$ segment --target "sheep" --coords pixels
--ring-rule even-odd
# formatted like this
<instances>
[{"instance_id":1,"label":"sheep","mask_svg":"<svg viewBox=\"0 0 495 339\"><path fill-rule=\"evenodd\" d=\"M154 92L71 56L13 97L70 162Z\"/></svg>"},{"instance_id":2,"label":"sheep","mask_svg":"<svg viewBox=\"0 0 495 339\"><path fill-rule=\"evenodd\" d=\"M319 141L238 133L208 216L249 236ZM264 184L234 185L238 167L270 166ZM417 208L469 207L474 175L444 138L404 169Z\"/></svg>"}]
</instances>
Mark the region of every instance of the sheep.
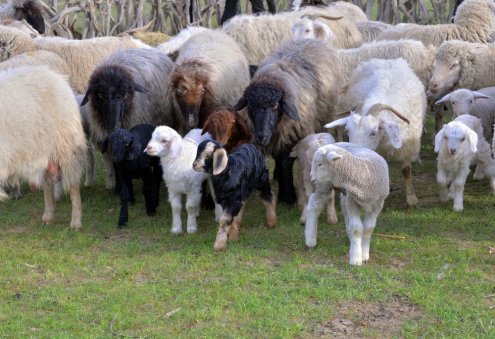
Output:
<instances>
[{"instance_id":1,"label":"sheep","mask_svg":"<svg viewBox=\"0 0 495 339\"><path fill-rule=\"evenodd\" d=\"M117 180L119 183L119 192L121 203L120 211L118 221L118 227L122 228L128 223L128 206L129 202L134 202L134 197L132 179L141 178L143 182L143 193L145 201L147 215L151 216L155 214L159 201L159 189L162 176L162 172L159 159L148 155L143 152L148 142L151 138L155 127L148 124L137 124L129 130L121 129L117 129L110 133L106 139L102 142L101 149L102 153L107 154L113 163Z\"/></svg>"},{"instance_id":2,"label":"sheep","mask_svg":"<svg viewBox=\"0 0 495 339\"><path fill-rule=\"evenodd\" d=\"M208 115L212 113L209 108L214 104L223 105L233 105L242 94L243 89L248 85L250 80L248 63L243 53L235 41L222 31L207 30L191 36L181 48L176 60L176 64L170 77L171 94L176 106L176 110L182 113L184 121L186 121L188 129L203 127Z\"/></svg>"},{"instance_id":3,"label":"sheep","mask_svg":"<svg viewBox=\"0 0 495 339\"><path fill-rule=\"evenodd\" d=\"M13 28L0 26L0 61L4 61L11 57L23 53L39 50L43 50L55 53L63 59L67 64L69 68L69 73L73 86L73 90L79 93L84 93L91 75L96 66L106 57L115 52L123 50L139 48L151 48L136 39L125 37L105 37L82 40L74 40L57 37L41 37L33 39Z\"/></svg>"},{"instance_id":4,"label":"sheep","mask_svg":"<svg viewBox=\"0 0 495 339\"><path fill-rule=\"evenodd\" d=\"M293 159L289 158L289 153L298 141L306 136L320 131L323 123L334 119L337 100L337 92L342 86L340 68L335 50L328 41L322 40L304 39L285 43L281 48L270 56L261 64L243 95L234 108L238 110L247 107L249 118L254 125L255 142L264 148L264 151L272 155L276 163L275 169L279 184L278 200L290 204L295 203L296 199L292 176L292 169Z\"/></svg>"},{"instance_id":5,"label":"sheep","mask_svg":"<svg viewBox=\"0 0 495 339\"><path fill-rule=\"evenodd\" d=\"M0 126L0 134L2 138L0 145L0 182L18 182L24 179L29 181L31 187L44 187L45 210L42 220L47 224L53 223L55 207L53 184L59 177L65 190L69 190L72 206L71 229L77 230L81 228L81 202L79 190L79 183L87 156L87 147L77 103L70 87L62 76L49 70L47 66L27 66L10 69L0 72L0 110L2 114L2 122ZM0 199L5 199L5 194L0 188Z\"/></svg>"},{"instance_id":6,"label":"sheep","mask_svg":"<svg viewBox=\"0 0 495 339\"><path fill-rule=\"evenodd\" d=\"M289 39L292 35L291 28L292 24L302 16L309 15L314 17L321 16L326 16L340 18L340 13L329 9L313 8L306 8L299 11L292 12L280 13L273 15L241 15L234 17L223 26L222 30L232 37L239 45L241 49L245 54L249 64L259 65L268 55L277 50L284 41ZM325 21L334 33L336 37L333 43L338 48L351 48L360 46L362 43L362 36L354 23L345 17L337 21L333 20Z\"/></svg>"},{"instance_id":7,"label":"sheep","mask_svg":"<svg viewBox=\"0 0 495 339\"><path fill-rule=\"evenodd\" d=\"M310 38L311 39L326 39L330 41L335 41L335 35L328 25L320 17L313 19L307 16L303 16L298 19L292 24L291 29L294 39Z\"/></svg>"},{"instance_id":8,"label":"sheep","mask_svg":"<svg viewBox=\"0 0 495 339\"><path fill-rule=\"evenodd\" d=\"M214 245L214 250L218 251L226 249L227 243L227 236L231 240L238 240L238 232L242 222L242 218L245 202L254 189L258 190L260 198L266 209L266 226L270 228L275 227L277 221L276 210L276 200L270 188L269 176L262 153L253 144L242 144L235 152L228 155L225 149L215 140L205 140L198 145L197 154L192 166L195 171L207 173L212 175L212 184L217 203L222 207L222 214L219 221L219 227Z\"/></svg>"},{"instance_id":9,"label":"sheep","mask_svg":"<svg viewBox=\"0 0 495 339\"><path fill-rule=\"evenodd\" d=\"M0 5L0 21L3 25L6 20L11 19L18 21L24 20L33 28L40 34L45 33L45 24L44 19L42 14L43 10L43 6L40 0L10 0L4 4Z\"/></svg>"},{"instance_id":10,"label":"sheep","mask_svg":"<svg viewBox=\"0 0 495 339\"><path fill-rule=\"evenodd\" d=\"M463 210L463 194L466 178L470 171L469 166L473 163L478 163L482 171L489 176L492 193L495 193L495 163L491 155L490 146L483 137L483 130L481 124L481 120L476 117L466 114L462 114L453 121L447 124L439 131L435 137L435 146L434 151L438 153L437 172L437 181L439 188L440 201L445 202L452 198L449 194L449 184L452 193L454 202L453 207L454 211L459 212Z\"/></svg>"},{"instance_id":11,"label":"sheep","mask_svg":"<svg viewBox=\"0 0 495 339\"><path fill-rule=\"evenodd\" d=\"M296 188L298 195L298 206L302 212L299 220L300 224L305 224L306 220L306 207L309 197L315 190L315 186L310 177L311 164L315 151L322 146L335 143L334 137L327 133L320 133L318 134L310 134L296 144L290 154L290 158L297 158L300 170L295 182ZM335 193L331 189L327 204L327 222L330 224L336 224L338 221L335 209L334 198Z\"/></svg>"},{"instance_id":12,"label":"sheep","mask_svg":"<svg viewBox=\"0 0 495 339\"><path fill-rule=\"evenodd\" d=\"M491 0L467 0L460 6L454 18L453 23L432 25L404 24L399 24L381 33L377 39L382 40L413 39L421 41L427 46L431 44L437 46L448 40L462 40L472 42L487 43L492 42L495 29L495 3Z\"/></svg>"},{"instance_id":13,"label":"sheep","mask_svg":"<svg viewBox=\"0 0 495 339\"><path fill-rule=\"evenodd\" d=\"M226 107L219 107L209 116L204 125L202 130L202 134L209 133L213 138L221 143L228 153L234 152L240 145L251 142L252 138L252 132L244 118L232 108Z\"/></svg>"},{"instance_id":14,"label":"sheep","mask_svg":"<svg viewBox=\"0 0 495 339\"><path fill-rule=\"evenodd\" d=\"M158 126L154 131L152 136L145 150L148 155L159 157L163 173L163 178L168 189L168 197L171 205L173 218L171 230L171 234L182 234L182 229L181 212L182 208L181 197L186 194L186 209L188 213L187 222L187 233L191 234L197 232L198 228L197 221L200 211L200 207L202 183L208 178L208 174L194 171L192 167L193 161L195 160L198 144L203 141L212 138L209 134L201 136L201 129L193 129L182 138L176 131L167 126Z\"/></svg>"},{"instance_id":15,"label":"sheep","mask_svg":"<svg viewBox=\"0 0 495 339\"><path fill-rule=\"evenodd\" d=\"M177 52L188 39L196 34L205 32L210 30L208 28L192 26L188 26L180 31L180 32L169 40L159 45L154 48L168 55L172 54L175 52Z\"/></svg>"},{"instance_id":16,"label":"sheep","mask_svg":"<svg viewBox=\"0 0 495 339\"><path fill-rule=\"evenodd\" d=\"M357 109L351 112L350 116L342 118L325 125L326 128L344 126L350 142L362 145L374 150L389 160L395 160L401 162L405 183L406 202L408 206L413 206L417 203L417 199L412 182L411 162L419 160L420 142L426 109L426 97L424 87L403 58L391 60L385 60L373 59L361 64L355 71L351 79L347 94L348 100L358 105Z\"/></svg>"},{"instance_id":17,"label":"sheep","mask_svg":"<svg viewBox=\"0 0 495 339\"><path fill-rule=\"evenodd\" d=\"M369 260L370 241L373 230L376 225L376 221L382 209L385 200L389 194L389 176L387 163L382 157L373 151L361 146L349 143L337 143L320 147L314 154L311 167L311 179L315 181L315 192L311 194L307 206L307 219L305 227L305 245L311 248L316 246L317 238L317 221L324 204L327 200L332 188L338 189L345 192L341 197L341 206L350 243L349 258L349 265L361 265ZM364 212L364 220L360 219Z\"/></svg>"},{"instance_id":18,"label":"sheep","mask_svg":"<svg viewBox=\"0 0 495 339\"><path fill-rule=\"evenodd\" d=\"M156 50L138 49L131 49L114 53L102 62L95 70L91 76L87 91L81 105L89 104L87 108L92 140L97 144L101 143L111 131L117 128L129 129L137 124L146 123L156 126L161 125L166 125L180 131L184 130L182 117L175 112L168 93L169 84L168 79L173 68L173 64L169 57ZM106 187L111 190L115 185L113 167L107 156L104 157L107 175L106 180Z\"/></svg>"},{"instance_id":19,"label":"sheep","mask_svg":"<svg viewBox=\"0 0 495 339\"><path fill-rule=\"evenodd\" d=\"M356 25L362 36L363 42L369 42L376 41L377 37L383 32L393 27L393 25L386 23L378 21L362 21L360 22L356 22Z\"/></svg>"},{"instance_id":20,"label":"sheep","mask_svg":"<svg viewBox=\"0 0 495 339\"><path fill-rule=\"evenodd\" d=\"M477 117L481 120L481 124L483 129L483 135L486 141L490 143L493 138L493 126L495 123L495 87L487 87L476 91L472 91L468 89L458 89L453 92L446 95L435 103L438 104L448 102L452 105L453 115L454 118L462 114L469 114Z\"/></svg>"}]
</instances>

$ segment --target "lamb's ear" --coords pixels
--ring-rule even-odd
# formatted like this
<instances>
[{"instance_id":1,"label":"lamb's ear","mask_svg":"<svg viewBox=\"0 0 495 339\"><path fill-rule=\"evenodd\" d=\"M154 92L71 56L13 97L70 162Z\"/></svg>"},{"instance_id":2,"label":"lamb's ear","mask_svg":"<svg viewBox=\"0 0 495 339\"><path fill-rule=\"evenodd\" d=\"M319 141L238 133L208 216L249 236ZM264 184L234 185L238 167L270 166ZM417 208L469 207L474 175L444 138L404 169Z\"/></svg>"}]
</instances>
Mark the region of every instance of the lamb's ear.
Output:
<instances>
[{"instance_id":1,"label":"lamb's ear","mask_svg":"<svg viewBox=\"0 0 495 339\"><path fill-rule=\"evenodd\" d=\"M470 145L470 149L473 153L477 152L477 148L478 136L473 130L470 129L466 132L468 132L468 135L467 135Z\"/></svg>"},{"instance_id":2,"label":"lamb's ear","mask_svg":"<svg viewBox=\"0 0 495 339\"><path fill-rule=\"evenodd\" d=\"M214 151L213 156L213 175L217 175L223 172L227 165L228 161L228 156L226 150L222 148L219 148Z\"/></svg>"},{"instance_id":3,"label":"lamb's ear","mask_svg":"<svg viewBox=\"0 0 495 339\"><path fill-rule=\"evenodd\" d=\"M450 93L446 95L439 100L435 102L435 105L438 105L442 103L449 102L450 102L450 98L452 93Z\"/></svg>"},{"instance_id":4,"label":"lamb's ear","mask_svg":"<svg viewBox=\"0 0 495 339\"><path fill-rule=\"evenodd\" d=\"M342 155L339 154L334 151L330 151L326 154L326 158L328 162L331 162L342 158Z\"/></svg>"},{"instance_id":5,"label":"lamb's ear","mask_svg":"<svg viewBox=\"0 0 495 339\"><path fill-rule=\"evenodd\" d=\"M473 91L472 93L474 97L474 99L490 99L491 97L486 95L482 93L477 91Z\"/></svg>"},{"instance_id":6,"label":"lamb's ear","mask_svg":"<svg viewBox=\"0 0 495 339\"><path fill-rule=\"evenodd\" d=\"M444 132L445 124L442 129L436 134L435 139L434 152L437 153L440 151L441 146L444 139Z\"/></svg>"},{"instance_id":7,"label":"lamb's ear","mask_svg":"<svg viewBox=\"0 0 495 339\"><path fill-rule=\"evenodd\" d=\"M101 142L100 149L101 153L103 153L107 152L108 148L108 138L106 138Z\"/></svg>"},{"instance_id":8,"label":"lamb's ear","mask_svg":"<svg viewBox=\"0 0 495 339\"><path fill-rule=\"evenodd\" d=\"M243 95L234 106L234 110L238 111L241 110L247 106L248 104L247 100L246 100Z\"/></svg>"},{"instance_id":9,"label":"lamb's ear","mask_svg":"<svg viewBox=\"0 0 495 339\"><path fill-rule=\"evenodd\" d=\"M146 94L148 93L148 91L144 86L139 84L135 82L134 81L131 85L131 87L134 91Z\"/></svg>"},{"instance_id":10,"label":"lamb's ear","mask_svg":"<svg viewBox=\"0 0 495 339\"><path fill-rule=\"evenodd\" d=\"M390 142L394 148L399 149L402 145L402 141L400 135L400 129L399 125L395 122L384 121L382 120L380 124L380 128L381 126L385 131L386 132Z\"/></svg>"},{"instance_id":11,"label":"lamb's ear","mask_svg":"<svg viewBox=\"0 0 495 339\"><path fill-rule=\"evenodd\" d=\"M342 126L346 126L349 119L349 117L345 117L345 118L338 119L331 122L323 126L326 128L334 128Z\"/></svg>"},{"instance_id":12,"label":"lamb's ear","mask_svg":"<svg viewBox=\"0 0 495 339\"><path fill-rule=\"evenodd\" d=\"M286 95L283 95L281 102L282 109L287 116L291 119L295 121L299 121L300 119L297 108L296 107L292 99Z\"/></svg>"},{"instance_id":13,"label":"lamb's ear","mask_svg":"<svg viewBox=\"0 0 495 339\"><path fill-rule=\"evenodd\" d=\"M171 139L168 144L169 144L169 156L172 158L176 158L179 156L182 149L182 146L181 137L177 135L177 136Z\"/></svg>"}]
</instances>

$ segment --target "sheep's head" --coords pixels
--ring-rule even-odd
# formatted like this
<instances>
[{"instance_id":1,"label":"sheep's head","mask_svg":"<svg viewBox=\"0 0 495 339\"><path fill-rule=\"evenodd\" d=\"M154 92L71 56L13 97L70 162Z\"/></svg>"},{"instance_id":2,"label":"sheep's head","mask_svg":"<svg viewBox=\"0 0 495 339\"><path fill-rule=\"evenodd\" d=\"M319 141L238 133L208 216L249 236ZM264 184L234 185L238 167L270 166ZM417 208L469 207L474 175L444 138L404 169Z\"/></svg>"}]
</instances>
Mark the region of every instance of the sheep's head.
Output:
<instances>
[{"instance_id":1,"label":"sheep's head","mask_svg":"<svg viewBox=\"0 0 495 339\"><path fill-rule=\"evenodd\" d=\"M193 163L193 169L198 172L203 172L215 175L221 174L226 167L228 162L228 158L227 154L225 150L220 143L214 140L205 140L198 145L197 154L195 159Z\"/></svg>"},{"instance_id":2,"label":"sheep's head","mask_svg":"<svg viewBox=\"0 0 495 339\"><path fill-rule=\"evenodd\" d=\"M321 19L317 17L313 19L305 15L300 18L296 20L293 24L291 28L293 35L294 39L316 39L327 40L331 41L335 40L335 36L333 32L329 26Z\"/></svg>"},{"instance_id":3,"label":"sheep's head","mask_svg":"<svg viewBox=\"0 0 495 339\"><path fill-rule=\"evenodd\" d=\"M377 116L382 110L387 110L393 113L400 119L409 124L409 120L390 106L382 104L374 104L368 111L366 115L353 112L347 117L334 121L324 126L327 128L332 128L340 126L345 126L344 132L349 138L349 142L361 145L370 149L376 150L382 141L382 139L386 139L394 148L398 149L402 147L402 140L400 134L400 126L397 120L382 116Z\"/></svg>"},{"instance_id":4,"label":"sheep's head","mask_svg":"<svg viewBox=\"0 0 495 339\"><path fill-rule=\"evenodd\" d=\"M173 97L179 108L187 125L191 129L197 127L199 122L199 114L201 106L206 95L213 95L209 89L210 73L210 67L205 63L196 59L184 61L182 64L176 66L171 76L170 83Z\"/></svg>"},{"instance_id":5,"label":"sheep's head","mask_svg":"<svg viewBox=\"0 0 495 339\"><path fill-rule=\"evenodd\" d=\"M131 75L125 68L115 65L105 65L96 69L91 76L86 94L81 104L82 107L89 101L96 115L95 118L101 127L109 133L117 128L121 128L126 118L132 110L134 100L135 92L148 93L143 85L136 82Z\"/></svg>"},{"instance_id":6,"label":"sheep's head","mask_svg":"<svg viewBox=\"0 0 495 339\"><path fill-rule=\"evenodd\" d=\"M249 85L246 89L243 96L234 107L237 111L247 106L249 116L254 125L255 142L261 146L265 146L269 143L278 123L284 115L293 120L299 121L299 115L295 103L293 95L282 86L265 81L258 81Z\"/></svg>"},{"instance_id":7,"label":"sheep's head","mask_svg":"<svg viewBox=\"0 0 495 339\"><path fill-rule=\"evenodd\" d=\"M25 33L18 29L17 28L0 25L0 62L5 61L12 57L22 53L31 51L36 50L36 46L33 39Z\"/></svg>"},{"instance_id":8,"label":"sheep's head","mask_svg":"<svg viewBox=\"0 0 495 339\"><path fill-rule=\"evenodd\" d=\"M24 20L28 23L37 31L42 35L45 31L45 26L44 19L42 15L43 8L42 7L38 0L28 0L23 2L21 6L16 6L15 9L14 18L17 20Z\"/></svg>"},{"instance_id":9,"label":"sheep's head","mask_svg":"<svg viewBox=\"0 0 495 339\"><path fill-rule=\"evenodd\" d=\"M452 106L453 110L453 116L456 117L463 114L470 114L473 110L473 106L474 102L478 99L490 99L490 97L480 92L476 91L472 91L468 89L459 89L455 91L446 95L441 99L434 104L438 104L437 105L441 103L450 102Z\"/></svg>"},{"instance_id":10,"label":"sheep's head","mask_svg":"<svg viewBox=\"0 0 495 339\"><path fill-rule=\"evenodd\" d=\"M180 153L182 149L182 139L180 135L173 129L167 126L158 126L154 131L151 139L146 147L145 151L148 155L152 156L176 158Z\"/></svg>"},{"instance_id":11,"label":"sheep's head","mask_svg":"<svg viewBox=\"0 0 495 339\"><path fill-rule=\"evenodd\" d=\"M463 123L458 121L453 121L443 126L443 127L435 137L435 146L434 151L438 153L443 147L445 151L452 156L456 155L461 148L469 147L470 152L475 153L477 150L478 135L473 130Z\"/></svg>"},{"instance_id":12,"label":"sheep's head","mask_svg":"<svg viewBox=\"0 0 495 339\"><path fill-rule=\"evenodd\" d=\"M311 166L310 177L312 182L330 182L334 175L332 165L343 157L336 151L340 149L333 145L326 145L317 149L313 157Z\"/></svg>"},{"instance_id":13,"label":"sheep's head","mask_svg":"<svg viewBox=\"0 0 495 339\"><path fill-rule=\"evenodd\" d=\"M236 112L232 109L227 107L223 107L218 109L208 117L203 127L202 134L209 132L213 138L225 146L228 151L233 151L228 149L231 146L235 147L234 142L238 140L246 142L251 139L251 132L245 120Z\"/></svg>"},{"instance_id":14,"label":"sheep's head","mask_svg":"<svg viewBox=\"0 0 495 339\"><path fill-rule=\"evenodd\" d=\"M108 135L108 136L102 143L101 148L101 152L103 153L107 152L111 160L115 163L119 163L125 160L132 160L136 154L133 143L133 135L128 131L124 129L117 129Z\"/></svg>"}]
</instances>

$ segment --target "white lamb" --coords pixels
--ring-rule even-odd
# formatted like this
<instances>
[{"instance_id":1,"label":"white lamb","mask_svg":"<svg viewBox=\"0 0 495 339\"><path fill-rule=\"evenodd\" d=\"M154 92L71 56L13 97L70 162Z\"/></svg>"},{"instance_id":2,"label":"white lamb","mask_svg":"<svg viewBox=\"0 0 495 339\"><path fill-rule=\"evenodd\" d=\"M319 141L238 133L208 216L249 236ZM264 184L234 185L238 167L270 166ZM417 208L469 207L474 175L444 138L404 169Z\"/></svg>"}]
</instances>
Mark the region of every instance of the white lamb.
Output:
<instances>
[{"instance_id":1,"label":"white lamb","mask_svg":"<svg viewBox=\"0 0 495 339\"><path fill-rule=\"evenodd\" d=\"M435 152L439 153L437 167L437 181L439 188L440 200L446 202L452 197L454 201L453 210L458 212L463 210L463 195L465 182L470 171L469 166L477 162L483 172L490 177L490 182L492 193L495 193L495 163L491 155L490 146L483 137L483 131L480 119L470 115L464 114L458 117L453 121L445 125L437 134L435 138ZM450 185L451 194L449 194L448 185Z\"/></svg>"},{"instance_id":2,"label":"white lamb","mask_svg":"<svg viewBox=\"0 0 495 339\"><path fill-rule=\"evenodd\" d=\"M171 233L176 234L182 234L182 229L181 212L182 206L181 199L183 195L186 195L186 209L188 213L187 224L187 233L191 234L197 231L197 217L199 217L201 196L201 185L204 180L208 178L208 174L194 171L192 165L195 159L198 145L201 141L212 138L208 133L201 135L202 129L193 129L183 138L173 129L167 126L158 126L153 133L152 137L145 150L148 155L160 157L164 180L168 189L168 195L172 210L173 219Z\"/></svg>"},{"instance_id":3,"label":"white lamb","mask_svg":"<svg viewBox=\"0 0 495 339\"><path fill-rule=\"evenodd\" d=\"M311 179L315 182L316 190L310 197L307 207L307 218L305 230L306 246L311 247L316 246L317 236L317 223L318 217L333 187L344 192L341 196L341 207L344 215L346 228L350 242L349 261L350 265L361 265L369 260L369 254L371 235L376 223L377 218L389 193L389 178L387 162L379 155L370 149L352 143L338 143L323 146L317 150L314 156L311 169ZM361 221L361 213L364 213L364 219Z\"/></svg>"}]
</instances>

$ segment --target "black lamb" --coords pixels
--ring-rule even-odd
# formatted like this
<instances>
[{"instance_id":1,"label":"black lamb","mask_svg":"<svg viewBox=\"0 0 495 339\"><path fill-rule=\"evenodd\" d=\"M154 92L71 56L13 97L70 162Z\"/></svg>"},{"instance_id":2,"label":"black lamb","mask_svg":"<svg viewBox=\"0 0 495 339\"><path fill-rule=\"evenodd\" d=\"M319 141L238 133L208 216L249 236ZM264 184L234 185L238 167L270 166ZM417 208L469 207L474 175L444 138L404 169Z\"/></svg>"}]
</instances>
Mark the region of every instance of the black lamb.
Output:
<instances>
[{"instance_id":1,"label":"black lamb","mask_svg":"<svg viewBox=\"0 0 495 339\"><path fill-rule=\"evenodd\" d=\"M145 198L146 211L149 216L154 215L159 201L159 189L162 178L162 172L159 158L147 155L144 151L148 142L151 138L155 127L148 124L140 124L131 128L129 131L124 129L117 129L111 133L102 143L101 150L103 153L107 152L114 166L121 203L118 226L122 227L127 224L128 218L128 202L134 202L134 197L132 179L140 177L143 181L143 194Z\"/></svg>"},{"instance_id":2,"label":"black lamb","mask_svg":"<svg viewBox=\"0 0 495 339\"><path fill-rule=\"evenodd\" d=\"M230 240L237 240L239 228L241 224L244 204L251 192L255 189L259 191L259 195L266 209L266 224L269 228L276 226L276 200L271 190L268 171L266 167L263 154L252 144L243 144L234 152L229 155L219 142L212 140L205 140L199 144L195 161L193 163L193 169L199 172L205 172L211 174L213 187L217 203L222 207L222 214L219 221L219 228L214 246L214 250L222 250L227 247L227 234Z\"/></svg>"}]
</instances>

